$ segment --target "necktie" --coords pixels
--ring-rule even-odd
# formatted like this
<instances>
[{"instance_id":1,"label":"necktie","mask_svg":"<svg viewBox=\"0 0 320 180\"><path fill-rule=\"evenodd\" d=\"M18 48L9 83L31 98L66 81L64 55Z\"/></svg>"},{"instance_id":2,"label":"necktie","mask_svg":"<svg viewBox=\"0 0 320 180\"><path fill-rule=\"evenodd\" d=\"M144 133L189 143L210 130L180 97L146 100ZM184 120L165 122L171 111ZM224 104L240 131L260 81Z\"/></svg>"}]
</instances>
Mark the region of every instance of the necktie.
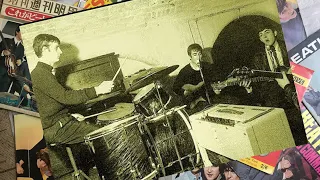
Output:
<instances>
[{"instance_id":1,"label":"necktie","mask_svg":"<svg viewBox=\"0 0 320 180\"><path fill-rule=\"evenodd\" d=\"M275 71L279 65L277 56L276 51L274 46L271 46L270 49L272 61L273 66L274 70Z\"/></svg>"}]
</instances>

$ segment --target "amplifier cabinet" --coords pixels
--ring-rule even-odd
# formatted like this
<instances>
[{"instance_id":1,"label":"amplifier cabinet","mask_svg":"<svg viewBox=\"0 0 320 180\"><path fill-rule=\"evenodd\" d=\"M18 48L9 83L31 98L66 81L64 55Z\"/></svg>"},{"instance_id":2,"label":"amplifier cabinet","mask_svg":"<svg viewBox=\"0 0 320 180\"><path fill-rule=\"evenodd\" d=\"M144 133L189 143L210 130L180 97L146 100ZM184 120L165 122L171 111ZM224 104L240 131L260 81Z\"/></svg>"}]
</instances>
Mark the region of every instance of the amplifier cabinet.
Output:
<instances>
[{"instance_id":1,"label":"amplifier cabinet","mask_svg":"<svg viewBox=\"0 0 320 180\"><path fill-rule=\"evenodd\" d=\"M287 118L283 109L277 108L250 106L222 104L218 104L190 116L190 121L199 147L212 151L232 159L238 159L266 153L273 151L295 146L294 140L290 128Z\"/></svg>"},{"instance_id":2,"label":"amplifier cabinet","mask_svg":"<svg viewBox=\"0 0 320 180\"><path fill-rule=\"evenodd\" d=\"M66 88L76 90L95 87L99 85L104 81L111 81L118 70L120 66L118 56L120 55L113 53L108 54L81 61L66 65L56 68L56 72L55 76L56 76L60 84L66 87ZM113 92L115 91L124 90L123 79L123 75L121 69L120 71L116 78L115 77Z\"/></svg>"}]
</instances>

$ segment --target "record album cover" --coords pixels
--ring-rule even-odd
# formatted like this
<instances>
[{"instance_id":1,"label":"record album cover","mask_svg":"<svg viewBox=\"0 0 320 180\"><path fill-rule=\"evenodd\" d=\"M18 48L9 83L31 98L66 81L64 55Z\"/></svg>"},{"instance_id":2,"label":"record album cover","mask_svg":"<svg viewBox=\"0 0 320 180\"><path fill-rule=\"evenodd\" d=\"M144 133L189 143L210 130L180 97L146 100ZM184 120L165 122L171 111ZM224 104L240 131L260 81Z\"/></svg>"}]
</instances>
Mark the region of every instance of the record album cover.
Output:
<instances>
[{"instance_id":1,"label":"record album cover","mask_svg":"<svg viewBox=\"0 0 320 180\"><path fill-rule=\"evenodd\" d=\"M141 1L137 0L114 4L23 25L20 29L24 35L24 43L46 141L50 144L71 145L72 152L87 150L85 157L74 156L80 159L76 164L84 173L80 176L97 174L101 179L149 179L174 174L201 166L210 166L215 159L239 159L307 143L302 119L299 108L276 5L273 0L254 0L237 2L231 1L218 1L214 3L208 0L200 1ZM69 162L69 158L60 158L61 163L53 165L53 171L56 176L55 168L62 170L64 162Z\"/></svg>"}]
</instances>

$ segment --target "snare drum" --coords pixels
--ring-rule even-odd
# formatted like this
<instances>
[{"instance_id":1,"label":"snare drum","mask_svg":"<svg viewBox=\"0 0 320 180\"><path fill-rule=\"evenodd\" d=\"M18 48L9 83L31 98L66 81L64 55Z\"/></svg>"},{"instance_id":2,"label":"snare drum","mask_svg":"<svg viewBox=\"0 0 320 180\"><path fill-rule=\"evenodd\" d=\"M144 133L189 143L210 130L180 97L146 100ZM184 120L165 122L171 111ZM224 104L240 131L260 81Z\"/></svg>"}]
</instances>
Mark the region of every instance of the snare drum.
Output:
<instances>
[{"instance_id":1,"label":"snare drum","mask_svg":"<svg viewBox=\"0 0 320 180\"><path fill-rule=\"evenodd\" d=\"M158 95L157 89L156 89L154 84L151 84L141 89L139 93L136 95L133 101L136 107L136 110L140 113L141 113L147 117L156 116L163 108L161 104L161 101L164 107L165 108L169 103L172 97L161 88L158 88L159 93ZM160 98L159 96L160 93Z\"/></svg>"},{"instance_id":2,"label":"snare drum","mask_svg":"<svg viewBox=\"0 0 320 180\"><path fill-rule=\"evenodd\" d=\"M142 138L140 129L138 121L139 116L137 115L135 116L121 120L99 129L85 136L85 141L89 146L95 155L95 162L101 179L123 180L130 179L140 179L146 176L152 172L151 166L149 162L149 157Z\"/></svg>"},{"instance_id":3,"label":"snare drum","mask_svg":"<svg viewBox=\"0 0 320 180\"><path fill-rule=\"evenodd\" d=\"M130 103L119 103L114 106L115 110L104 114L99 115L97 118L97 124L105 126L103 125L106 125L111 124L118 121L122 119L124 119L128 117L133 116L134 110L134 104Z\"/></svg>"},{"instance_id":4,"label":"snare drum","mask_svg":"<svg viewBox=\"0 0 320 180\"><path fill-rule=\"evenodd\" d=\"M153 151L152 153L156 158L161 169L163 176L177 173L183 171L189 170L194 168L196 164L200 162L200 157L199 150L193 137L191 127L188 116L186 112L182 106L177 108L173 108L167 111L165 115L161 114L153 118L147 122L145 128L149 134L151 141L152 146L151 150Z\"/></svg>"}]
</instances>

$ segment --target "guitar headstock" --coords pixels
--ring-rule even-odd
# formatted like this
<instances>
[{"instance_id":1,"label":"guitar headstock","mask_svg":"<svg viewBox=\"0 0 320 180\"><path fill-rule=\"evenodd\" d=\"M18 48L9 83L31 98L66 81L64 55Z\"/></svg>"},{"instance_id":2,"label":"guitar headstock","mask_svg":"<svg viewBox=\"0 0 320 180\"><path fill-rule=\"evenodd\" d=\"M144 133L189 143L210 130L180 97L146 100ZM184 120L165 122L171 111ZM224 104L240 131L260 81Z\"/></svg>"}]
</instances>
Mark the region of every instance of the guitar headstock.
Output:
<instances>
[{"instance_id":1,"label":"guitar headstock","mask_svg":"<svg viewBox=\"0 0 320 180\"><path fill-rule=\"evenodd\" d=\"M227 78L236 77L248 77L254 73L253 70L252 70L247 67L243 66L242 68L237 68L232 71L228 76Z\"/></svg>"}]
</instances>

